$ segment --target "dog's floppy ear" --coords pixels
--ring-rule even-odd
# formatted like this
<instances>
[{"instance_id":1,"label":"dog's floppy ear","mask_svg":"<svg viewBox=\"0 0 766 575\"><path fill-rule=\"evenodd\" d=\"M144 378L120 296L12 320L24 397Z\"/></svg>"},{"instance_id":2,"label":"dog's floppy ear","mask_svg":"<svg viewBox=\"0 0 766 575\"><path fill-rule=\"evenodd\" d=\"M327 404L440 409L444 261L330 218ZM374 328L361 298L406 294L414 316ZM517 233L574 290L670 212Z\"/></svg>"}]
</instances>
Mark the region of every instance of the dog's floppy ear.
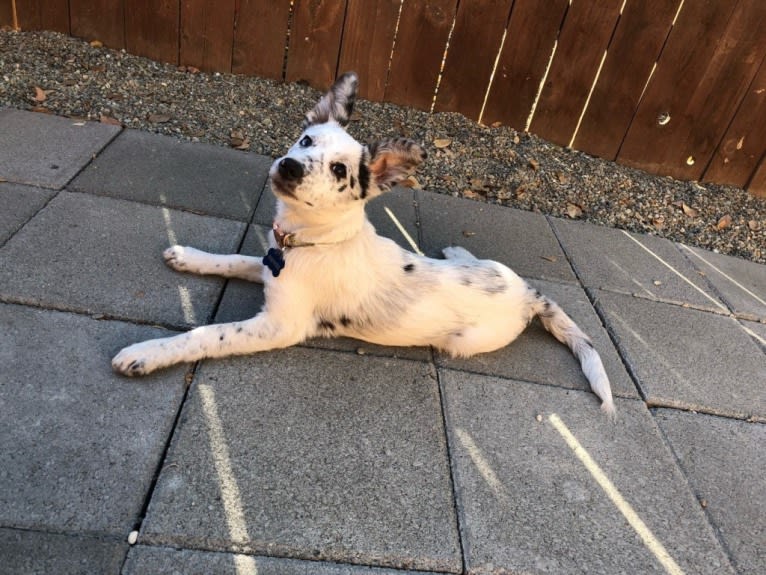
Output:
<instances>
[{"instance_id":1,"label":"dog's floppy ear","mask_svg":"<svg viewBox=\"0 0 766 575\"><path fill-rule=\"evenodd\" d=\"M368 147L370 158L368 166L372 182L381 191L385 191L413 175L418 166L425 160L427 154L423 148L413 141L405 138L388 138L371 143Z\"/></svg>"},{"instance_id":2,"label":"dog's floppy ear","mask_svg":"<svg viewBox=\"0 0 766 575\"><path fill-rule=\"evenodd\" d=\"M338 78L328 91L319 101L313 109L306 113L303 125L304 129L311 125L324 123L333 120L343 126L347 125L352 113L357 91L358 78L355 72L347 72Z\"/></svg>"}]
</instances>

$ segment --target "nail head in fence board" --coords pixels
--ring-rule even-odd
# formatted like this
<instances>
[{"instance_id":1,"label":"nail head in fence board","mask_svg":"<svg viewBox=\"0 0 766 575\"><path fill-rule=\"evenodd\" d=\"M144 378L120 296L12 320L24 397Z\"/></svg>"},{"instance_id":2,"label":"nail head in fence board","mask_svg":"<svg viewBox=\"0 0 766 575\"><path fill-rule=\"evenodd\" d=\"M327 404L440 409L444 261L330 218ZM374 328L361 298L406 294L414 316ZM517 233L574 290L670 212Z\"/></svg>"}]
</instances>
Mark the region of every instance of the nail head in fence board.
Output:
<instances>
[{"instance_id":1,"label":"nail head in fence board","mask_svg":"<svg viewBox=\"0 0 766 575\"><path fill-rule=\"evenodd\" d=\"M615 27L623 0L604 0L597 2L573 2L568 11L560 33L557 51L553 60L530 127L530 132L561 145L568 145L574 133L602 59Z\"/></svg>"},{"instance_id":2,"label":"nail head in fence board","mask_svg":"<svg viewBox=\"0 0 766 575\"><path fill-rule=\"evenodd\" d=\"M499 50L513 0L476 0L472 2L461 2L458 7L453 31L435 106L435 111L452 111L459 112L472 119L478 120L496 57Z\"/></svg>"},{"instance_id":3,"label":"nail head in fence board","mask_svg":"<svg viewBox=\"0 0 766 575\"><path fill-rule=\"evenodd\" d=\"M16 7L18 23L21 30L51 30L69 34L69 6L67 0L16 0ZM8 2L10 8L13 2ZM10 24L12 24L12 11Z\"/></svg>"},{"instance_id":4,"label":"nail head in fence board","mask_svg":"<svg viewBox=\"0 0 766 575\"><path fill-rule=\"evenodd\" d=\"M287 63L286 78L288 82L304 81L315 88L325 90L335 79L346 3L335 0L296 0L294 4Z\"/></svg>"},{"instance_id":5,"label":"nail head in fence board","mask_svg":"<svg viewBox=\"0 0 766 575\"><path fill-rule=\"evenodd\" d=\"M620 163L685 180L699 180L723 136L757 70L766 50L763 32L766 26L766 4L761 0L746 0L736 3L709 0L685 4L671 33L656 70L629 130L618 157ZM670 121L660 126L658 116L669 113Z\"/></svg>"},{"instance_id":6,"label":"nail head in fence board","mask_svg":"<svg viewBox=\"0 0 766 575\"><path fill-rule=\"evenodd\" d=\"M338 75L351 70L355 71L359 77L359 96L365 99L379 101L384 98L390 58L400 6L400 0L349 0L346 13L339 66L337 71Z\"/></svg>"},{"instance_id":7,"label":"nail head in fence board","mask_svg":"<svg viewBox=\"0 0 766 575\"><path fill-rule=\"evenodd\" d=\"M614 159L627 132L654 63L658 58L669 33L679 4L679 0L644 0L636 2L628 2L619 21L599 78L573 145L577 149L610 160Z\"/></svg>"},{"instance_id":8,"label":"nail head in fence board","mask_svg":"<svg viewBox=\"0 0 766 575\"><path fill-rule=\"evenodd\" d=\"M283 63L285 55L290 7L290 0L237 0L232 67L233 73L253 75L279 80L283 80Z\"/></svg>"},{"instance_id":9,"label":"nail head in fence board","mask_svg":"<svg viewBox=\"0 0 766 575\"><path fill-rule=\"evenodd\" d=\"M385 99L394 103L426 110L430 110L450 29L455 16L456 6L455 0L408 0L403 4L399 22L399 27L392 59Z\"/></svg>"},{"instance_id":10,"label":"nail head in fence board","mask_svg":"<svg viewBox=\"0 0 766 575\"><path fill-rule=\"evenodd\" d=\"M518 130L523 130L538 92L539 86L544 74L566 10L568 6L568 0L526 0L514 2L508 26L505 43L499 59L493 83L489 92L482 121L489 125L496 122L501 122Z\"/></svg>"},{"instance_id":11,"label":"nail head in fence board","mask_svg":"<svg viewBox=\"0 0 766 575\"><path fill-rule=\"evenodd\" d=\"M178 64L179 46L179 13L180 9L178 1L168 0L158 0L154 1L131 2L125 9L125 36L126 50L132 54L146 57L158 61Z\"/></svg>"},{"instance_id":12,"label":"nail head in fence board","mask_svg":"<svg viewBox=\"0 0 766 575\"><path fill-rule=\"evenodd\" d=\"M69 10L72 35L89 41L98 40L110 48L121 49L125 47L123 0L69 0Z\"/></svg>"},{"instance_id":13,"label":"nail head in fence board","mask_svg":"<svg viewBox=\"0 0 766 575\"><path fill-rule=\"evenodd\" d=\"M181 3L179 64L183 66L191 66L207 71L230 72L232 67L232 56L234 25L235 0L221 0L213 4L207 0L183 0Z\"/></svg>"},{"instance_id":14,"label":"nail head in fence board","mask_svg":"<svg viewBox=\"0 0 766 575\"><path fill-rule=\"evenodd\" d=\"M760 160L766 153L766 59L764 59L757 74L725 135L721 141L708 168L703 176L703 180L707 181L744 187L758 166Z\"/></svg>"}]
</instances>

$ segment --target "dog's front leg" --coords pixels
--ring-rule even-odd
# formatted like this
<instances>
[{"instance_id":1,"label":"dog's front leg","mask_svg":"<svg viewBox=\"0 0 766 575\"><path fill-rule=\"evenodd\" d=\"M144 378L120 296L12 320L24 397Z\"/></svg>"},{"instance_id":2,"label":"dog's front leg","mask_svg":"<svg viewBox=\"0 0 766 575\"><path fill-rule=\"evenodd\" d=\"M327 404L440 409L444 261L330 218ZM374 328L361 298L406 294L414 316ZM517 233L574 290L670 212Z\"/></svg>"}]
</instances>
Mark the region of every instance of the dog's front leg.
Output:
<instances>
[{"instance_id":1,"label":"dog's front leg","mask_svg":"<svg viewBox=\"0 0 766 575\"><path fill-rule=\"evenodd\" d=\"M262 274L263 266L261 258L235 254L227 255L213 254L189 247L176 245L164 250L163 256L167 265L177 271L194 273L204 275L218 275L223 277L238 278L255 282L262 282Z\"/></svg>"},{"instance_id":2,"label":"dog's front leg","mask_svg":"<svg viewBox=\"0 0 766 575\"><path fill-rule=\"evenodd\" d=\"M289 346L299 342L305 337L298 330L274 321L272 316L265 311L252 319L238 322L203 326L179 335L136 343L121 350L112 360L112 368L119 373L129 376L145 375L158 369L183 362L192 362L207 358L212 358L246 354Z\"/></svg>"}]
</instances>

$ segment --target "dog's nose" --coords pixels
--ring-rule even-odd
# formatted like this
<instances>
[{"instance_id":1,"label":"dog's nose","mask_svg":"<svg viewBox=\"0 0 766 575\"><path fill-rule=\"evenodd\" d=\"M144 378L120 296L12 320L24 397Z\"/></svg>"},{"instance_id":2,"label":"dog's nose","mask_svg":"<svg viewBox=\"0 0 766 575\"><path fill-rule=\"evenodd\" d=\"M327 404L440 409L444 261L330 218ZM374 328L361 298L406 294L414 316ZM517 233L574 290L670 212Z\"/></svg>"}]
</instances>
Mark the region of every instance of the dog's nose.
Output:
<instances>
[{"instance_id":1,"label":"dog's nose","mask_svg":"<svg viewBox=\"0 0 766 575\"><path fill-rule=\"evenodd\" d=\"M304 173L302 164L291 158L284 158L279 163L278 171L280 176L285 179L291 181L298 180L302 177Z\"/></svg>"}]
</instances>

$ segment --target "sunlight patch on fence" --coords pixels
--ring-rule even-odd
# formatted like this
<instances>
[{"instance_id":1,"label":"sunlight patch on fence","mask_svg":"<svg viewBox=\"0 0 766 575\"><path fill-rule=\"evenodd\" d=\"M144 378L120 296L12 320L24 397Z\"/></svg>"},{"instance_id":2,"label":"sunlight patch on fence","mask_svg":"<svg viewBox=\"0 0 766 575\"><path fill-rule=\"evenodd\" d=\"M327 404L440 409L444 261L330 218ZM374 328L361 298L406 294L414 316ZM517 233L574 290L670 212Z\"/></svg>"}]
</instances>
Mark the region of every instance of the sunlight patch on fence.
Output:
<instances>
[{"instance_id":1,"label":"sunlight patch on fence","mask_svg":"<svg viewBox=\"0 0 766 575\"><path fill-rule=\"evenodd\" d=\"M683 571L639 516L633 508L624 498L616 487L559 417L555 414L551 414L548 419L555 429L562 437L568 446L628 522L641 539L644 544L653 554L669 575L684 575Z\"/></svg>"},{"instance_id":2,"label":"sunlight patch on fence","mask_svg":"<svg viewBox=\"0 0 766 575\"><path fill-rule=\"evenodd\" d=\"M554 42L546 67L545 71L541 79L529 114L526 121L524 129L525 132L529 132L530 127L534 118L535 113L552 65L558 46L558 39L554 41Z\"/></svg>"}]
</instances>

